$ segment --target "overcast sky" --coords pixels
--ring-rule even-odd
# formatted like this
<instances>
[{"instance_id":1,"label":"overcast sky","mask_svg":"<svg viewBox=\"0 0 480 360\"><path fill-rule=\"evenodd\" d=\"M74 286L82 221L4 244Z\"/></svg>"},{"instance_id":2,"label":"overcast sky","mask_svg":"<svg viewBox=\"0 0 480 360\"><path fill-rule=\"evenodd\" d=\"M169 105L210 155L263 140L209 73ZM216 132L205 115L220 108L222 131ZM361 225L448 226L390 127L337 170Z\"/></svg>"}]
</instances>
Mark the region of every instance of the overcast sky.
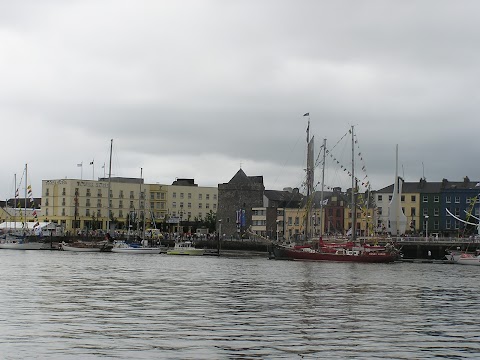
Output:
<instances>
[{"instance_id":1,"label":"overcast sky","mask_svg":"<svg viewBox=\"0 0 480 360\"><path fill-rule=\"evenodd\" d=\"M362 180L366 175L374 190L393 184L395 167L395 145L399 144L399 173L408 181L417 181L424 175L428 181L462 181L464 176L480 181L479 140L480 1L338 1L227 0L209 1L34 0L0 1L0 111L2 142L2 169L0 177L0 195L2 199L14 197L14 173L19 179L27 162L30 182L35 196L41 197L41 179L78 178L89 179L104 175L103 163L108 168L110 140L114 138L112 176L139 177L141 167L146 182L170 184L177 178L194 178L198 186L212 186L229 181L240 167L250 176L263 175L266 188L301 187L305 167L307 111L310 115L310 134L315 136L317 154L323 138L332 149L354 124L361 161L367 172L356 170ZM326 165L325 186L351 186L338 164L331 157ZM332 152L339 163L350 166L348 145L338 144ZM316 181L321 181L320 166L316 172Z\"/></svg>"}]
</instances>

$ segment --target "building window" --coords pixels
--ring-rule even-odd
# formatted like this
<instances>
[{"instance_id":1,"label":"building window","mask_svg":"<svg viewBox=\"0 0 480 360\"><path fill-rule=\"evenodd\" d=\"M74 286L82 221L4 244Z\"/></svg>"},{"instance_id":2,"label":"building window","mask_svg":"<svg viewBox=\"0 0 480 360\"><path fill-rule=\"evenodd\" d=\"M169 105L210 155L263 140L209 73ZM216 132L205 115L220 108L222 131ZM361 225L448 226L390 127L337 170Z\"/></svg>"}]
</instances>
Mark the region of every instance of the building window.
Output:
<instances>
[{"instance_id":1,"label":"building window","mask_svg":"<svg viewBox=\"0 0 480 360\"><path fill-rule=\"evenodd\" d=\"M48 197L45 201L45 206L48 206L49 205L49 201Z\"/></svg>"},{"instance_id":2,"label":"building window","mask_svg":"<svg viewBox=\"0 0 480 360\"><path fill-rule=\"evenodd\" d=\"M438 208L434 208L434 216L439 216L439 209Z\"/></svg>"},{"instance_id":3,"label":"building window","mask_svg":"<svg viewBox=\"0 0 480 360\"><path fill-rule=\"evenodd\" d=\"M134 191L130 191L130 196L129 194L130 199L134 199Z\"/></svg>"},{"instance_id":4,"label":"building window","mask_svg":"<svg viewBox=\"0 0 480 360\"><path fill-rule=\"evenodd\" d=\"M217 206L217 205L215 202L213 205L213 208L216 212Z\"/></svg>"},{"instance_id":5,"label":"building window","mask_svg":"<svg viewBox=\"0 0 480 360\"><path fill-rule=\"evenodd\" d=\"M133 201L130 201L129 209L130 207L130 209L134 209Z\"/></svg>"},{"instance_id":6,"label":"building window","mask_svg":"<svg viewBox=\"0 0 480 360\"><path fill-rule=\"evenodd\" d=\"M49 214L49 213L48 209L49 211L48 207L45 211L45 215L48 216Z\"/></svg>"},{"instance_id":7,"label":"building window","mask_svg":"<svg viewBox=\"0 0 480 360\"><path fill-rule=\"evenodd\" d=\"M217 200L217 194L214 194L214 198L213 196L214 200Z\"/></svg>"},{"instance_id":8,"label":"building window","mask_svg":"<svg viewBox=\"0 0 480 360\"><path fill-rule=\"evenodd\" d=\"M90 203L90 199L86 199L86 206L89 206L87 207L91 206Z\"/></svg>"},{"instance_id":9,"label":"building window","mask_svg":"<svg viewBox=\"0 0 480 360\"><path fill-rule=\"evenodd\" d=\"M299 224L299 217L295 217L295 223L294 224L298 226Z\"/></svg>"},{"instance_id":10,"label":"building window","mask_svg":"<svg viewBox=\"0 0 480 360\"><path fill-rule=\"evenodd\" d=\"M202 203L199 203L199 204L198 208L201 209L202 209L203 206Z\"/></svg>"},{"instance_id":11,"label":"building window","mask_svg":"<svg viewBox=\"0 0 480 360\"><path fill-rule=\"evenodd\" d=\"M379 200L377 201L382 201L382 195L378 195L377 199Z\"/></svg>"},{"instance_id":12,"label":"building window","mask_svg":"<svg viewBox=\"0 0 480 360\"><path fill-rule=\"evenodd\" d=\"M451 203L451 196L446 196L446 203Z\"/></svg>"},{"instance_id":13,"label":"building window","mask_svg":"<svg viewBox=\"0 0 480 360\"><path fill-rule=\"evenodd\" d=\"M176 208L176 202L173 202L172 205L173 208Z\"/></svg>"},{"instance_id":14,"label":"building window","mask_svg":"<svg viewBox=\"0 0 480 360\"><path fill-rule=\"evenodd\" d=\"M460 197L459 196L455 196L455 203L460 203Z\"/></svg>"},{"instance_id":15,"label":"building window","mask_svg":"<svg viewBox=\"0 0 480 360\"><path fill-rule=\"evenodd\" d=\"M392 199L392 195L389 195L389 201L393 200Z\"/></svg>"},{"instance_id":16,"label":"building window","mask_svg":"<svg viewBox=\"0 0 480 360\"><path fill-rule=\"evenodd\" d=\"M446 227L447 231L449 229L451 229L451 219L446 219Z\"/></svg>"},{"instance_id":17,"label":"building window","mask_svg":"<svg viewBox=\"0 0 480 360\"><path fill-rule=\"evenodd\" d=\"M416 200L416 196L415 195L411 195L411 202L415 202Z\"/></svg>"},{"instance_id":18,"label":"building window","mask_svg":"<svg viewBox=\"0 0 480 360\"><path fill-rule=\"evenodd\" d=\"M49 187L48 189L47 187L45 196L49 196Z\"/></svg>"},{"instance_id":19,"label":"building window","mask_svg":"<svg viewBox=\"0 0 480 360\"><path fill-rule=\"evenodd\" d=\"M64 187L62 190L62 196L65 196L66 194L66 190Z\"/></svg>"},{"instance_id":20,"label":"building window","mask_svg":"<svg viewBox=\"0 0 480 360\"><path fill-rule=\"evenodd\" d=\"M288 217L288 225L291 226L292 224L292 217Z\"/></svg>"},{"instance_id":21,"label":"building window","mask_svg":"<svg viewBox=\"0 0 480 360\"><path fill-rule=\"evenodd\" d=\"M65 208L62 208L62 216L65 216Z\"/></svg>"},{"instance_id":22,"label":"building window","mask_svg":"<svg viewBox=\"0 0 480 360\"><path fill-rule=\"evenodd\" d=\"M425 195L423 197L423 203L428 203L428 197L429 196Z\"/></svg>"},{"instance_id":23,"label":"building window","mask_svg":"<svg viewBox=\"0 0 480 360\"><path fill-rule=\"evenodd\" d=\"M176 192L173 192L172 197L172 198L176 198Z\"/></svg>"},{"instance_id":24,"label":"building window","mask_svg":"<svg viewBox=\"0 0 480 360\"><path fill-rule=\"evenodd\" d=\"M439 201L439 197L440 196L436 195L434 197L434 202L438 203Z\"/></svg>"},{"instance_id":25,"label":"building window","mask_svg":"<svg viewBox=\"0 0 480 360\"><path fill-rule=\"evenodd\" d=\"M199 194L198 199L201 200L202 200L202 194Z\"/></svg>"},{"instance_id":26,"label":"building window","mask_svg":"<svg viewBox=\"0 0 480 360\"><path fill-rule=\"evenodd\" d=\"M209 194L206 194L206 200L209 200L210 199Z\"/></svg>"},{"instance_id":27,"label":"building window","mask_svg":"<svg viewBox=\"0 0 480 360\"><path fill-rule=\"evenodd\" d=\"M121 210L119 210L119 217L122 218L123 216L123 211Z\"/></svg>"},{"instance_id":28,"label":"building window","mask_svg":"<svg viewBox=\"0 0 480 360\"><path fill-rule=\"evenodd\" d=\"M124 196L123 190L120 190L119 194L119 198L123 198Z\"/></svg>"},{"instance_id":29,"label":"building window","mask_svg":"<svg viewBox=\"0 0 480 360\"><path fill-rule=\"evenodd\" d=\"M405 200L405 195L401 195L401 201L404 202Z\"/></svg>"},{"instance_id":30,"label":"building window","mask_svg":"<svg viewBox=\"0 0 480 360\"><path fill-rule=\"evenodd\" d=\"M439 222L440 221L436 220L434 222L434 230L439 230Z\"/></svg>"},{"instance_id":31,"label":"building window","mask_svg":"<svg viewBox=\"0 0 480 360\"><path fill-rule=\"evenodd\" d=\"M428 209L424 208L426 209L423 209L423 216L427 216L428 214Z\"/></svg>"},{"instance_id":32,"label":"building window","mask_svg":"<svg viewBox=\"0 0 480 360\"><path fill-rule=\"evenodd\" d=\"M190 193L188 193L188 199L191 199L192 198L192 194Z\"/></svg>"},{"instance_id":33,"label":"building window","mask_svg":"<svg viewBox=\"0 0 480 360\"><path fill-rule=\"evenodd\" d=\"M210 204L208 203L207 202L205 206L207 210L208 209L210 208Z\"/></svg>"},{"instance_id":34,"label":"building window","mask_svg":"<svg viewBox=\"0 0 480 360\"><path fill-rule=\"evenodd\" d=\"M123 208L123 200L119 200L119 208Z\"/></svg>"},{"instance_id":35,"label":"building window","mask_svg":"<svg viewBox=\"0 0 480 360\"><path fill-rule=\"evenodd\" d=\"M180 193L180 199L183 199L184 197L184 193Z\"/></svg>"},{"instance_id":36,"label":"building window","mask_svg":"<svg viewBox=\"0 0 480 360\"><path fill-rule=\"evenodd\" d=\"M193 205L189 202L187 205L188 208L190 209L192 206Z\"/></svg>"},{"instance_id":37,"label":"building window","mask_svg":"<svg viewBox=\"0 0 480 360\"><path fill-rule=\"evenodd\" d=\"M85 212L85 214L88 218L90 215L90 209L86 209Z\"/></svg>"},{"instance_id":38,"label":"building window","mask_svg":"<svg viewBox=\"0 0 480 360\"><path fill-rule=\"evenodd\" d=\"M102 206L101 200L100 199L97 203L97 208L101 208Z\"/></svg>"},{"instance_id":39,"label":"building window","mask_svg":"<svg viewBox=\"0 0 480 360\"><path fill-rule=\"evenodd\" d=\"M87 189L86 192L86 196L89 197L91 196L91 192L90 189Z\"/></svg>"},{"instance_id":40,"label":"building window","mask_svg":"<svg viewBox=\"0 0 480 360\"><path fill-rule=\"evenodd\" d=\"M101 190L98 190L97 195L97 197L102 197L102 194Z\"/></svg>"},{"instance_id":41,"label":"building window","mask_svg":"<svg viewBox=\"0 0 480 360\"><path fill-rule=\"evenodd\" d=\"M411 210L411 215L412 217L416 216L416 208L412 207Z\"/></svg>"}]
</instances>

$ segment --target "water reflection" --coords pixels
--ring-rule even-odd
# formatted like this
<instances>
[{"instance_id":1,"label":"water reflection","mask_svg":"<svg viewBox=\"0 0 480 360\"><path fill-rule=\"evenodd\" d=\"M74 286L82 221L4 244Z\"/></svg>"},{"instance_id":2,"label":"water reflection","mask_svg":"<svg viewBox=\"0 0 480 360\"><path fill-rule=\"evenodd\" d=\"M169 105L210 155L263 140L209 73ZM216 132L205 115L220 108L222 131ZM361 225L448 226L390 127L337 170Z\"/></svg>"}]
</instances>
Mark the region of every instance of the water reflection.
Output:
<instances>
[{"instance_id":1,"label":"water reflection","mask_svg":"<svg viewBox=\"0 0 480 360\"><path fill-rule=\"evenodd\" d=\"M475 278L480 270L460 266L423 264L355 264L270 261L262 258L175 257L156 255L126 256L110 254L20 251L0 251L1 285L0 290L2 333L0 337L0 351L5 358L91 358L98 357L126 359L158 358L179 359L310 358L401 359L442 357L453 358L476 358L480 351L479 341L480 329L477 324L479 293Z\"/></svg>"}]
</instances>

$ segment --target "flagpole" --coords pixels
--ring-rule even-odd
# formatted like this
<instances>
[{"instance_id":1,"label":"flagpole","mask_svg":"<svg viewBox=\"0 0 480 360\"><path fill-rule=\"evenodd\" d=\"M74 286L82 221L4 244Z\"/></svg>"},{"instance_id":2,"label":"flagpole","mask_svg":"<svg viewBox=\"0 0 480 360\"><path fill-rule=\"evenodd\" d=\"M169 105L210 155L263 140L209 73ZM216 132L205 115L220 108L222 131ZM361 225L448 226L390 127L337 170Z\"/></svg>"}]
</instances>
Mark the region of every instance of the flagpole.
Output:
<instances>
[{"instance_id":1,"label":"flagpole","mask_svg":"<svg viewBox=\"0 0 480 360\"><path fill-rule=\"evenodd\" d=\"M91 163L90 161L90 166L91 164L93 168L92 171L92 180L95 180L95 170L94 161L93 159Z\"/></svg>"}]
</instances>

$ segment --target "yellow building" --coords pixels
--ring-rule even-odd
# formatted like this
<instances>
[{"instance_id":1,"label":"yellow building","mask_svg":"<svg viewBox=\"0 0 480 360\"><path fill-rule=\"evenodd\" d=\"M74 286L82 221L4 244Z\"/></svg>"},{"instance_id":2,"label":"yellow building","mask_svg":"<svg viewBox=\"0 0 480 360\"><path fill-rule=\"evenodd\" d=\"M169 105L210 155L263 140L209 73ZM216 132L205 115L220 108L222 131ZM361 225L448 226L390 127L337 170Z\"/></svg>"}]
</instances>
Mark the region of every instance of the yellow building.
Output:
<instances>
[{"instance_id":1,"label":"yellow building","mask_svg":"<svg viewBox=\"0 0 480 360\"><path fill-rule=\"evenodd\" d=\"M174 227L173 231L178 232L180 224L187 225L192 221L204 219L211 212L216 214L218 205L218 187L199 187L194 181L194 179L177 179L170 185L166 186L167 194L166 215L169 223Z\"/></svg>"},{"instance_id":2,"label":"yellow building","mask_svg":"<svg viewBox=\"0 0 480 360\"><path fill-rule=\"evenodd\" d=\"M67 231L82 229L107 229L107 220L110 221L110 228L125 229L129 223L137 221L145 216L146 226L150 227L154 219L161 219L166 213L166 186L143 184L143 179L135 178L112 178L110 185L110 200L108 196L109 179L89 180L68 179L42 180L42 221L50 221L61 225ZM110 219L107 217L109 199L110 201ZM154 217L150 216L153 211Z\"/></svg>"}]
</instances>

